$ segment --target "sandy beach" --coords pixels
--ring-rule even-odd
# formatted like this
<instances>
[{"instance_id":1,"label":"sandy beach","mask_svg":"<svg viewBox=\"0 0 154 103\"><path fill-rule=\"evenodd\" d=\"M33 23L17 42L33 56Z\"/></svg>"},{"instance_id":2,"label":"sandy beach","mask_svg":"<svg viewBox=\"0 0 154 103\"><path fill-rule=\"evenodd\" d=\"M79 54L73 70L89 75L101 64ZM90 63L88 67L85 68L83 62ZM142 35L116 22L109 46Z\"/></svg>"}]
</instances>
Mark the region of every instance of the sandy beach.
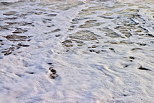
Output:
<instances>
[{"instance_id":1,"label":"sandy beach","mask_svg":"<svg viewBox=\"0 0 154 103\"><path fill-rule=\"evenodd\" d=\"M152 0L138 1L127 1L122 0L116 1L102 0L82 1L64 1L60 0L56 1L30 0L26 1L12 0L0 0L0 103L154 103L154 3Z\"/></svg>"}]
</instances>

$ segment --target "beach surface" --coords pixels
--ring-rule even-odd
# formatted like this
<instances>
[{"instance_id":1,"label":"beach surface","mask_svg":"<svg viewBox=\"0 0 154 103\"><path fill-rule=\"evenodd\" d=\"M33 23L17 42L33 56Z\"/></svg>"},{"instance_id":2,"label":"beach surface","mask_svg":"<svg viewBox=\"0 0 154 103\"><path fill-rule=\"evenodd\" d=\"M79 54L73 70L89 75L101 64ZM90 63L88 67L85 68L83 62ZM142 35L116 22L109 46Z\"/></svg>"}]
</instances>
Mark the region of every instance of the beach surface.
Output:
<instances>
[{"instance_id":1,"label":"beach surface","mask_svg":"<svg viewBox=\"0 0 154 103\"><path fill-rule=\"evenodd\" d=\"M80 1L76 2L68 1L70 2L62 1L47 1L49 2L30 0L26 1L12 0L0 0L0 103L154 103L154 4L152 0L138 1L134 2L130 1L100 1Z\"/></svg>"}]
</instances>

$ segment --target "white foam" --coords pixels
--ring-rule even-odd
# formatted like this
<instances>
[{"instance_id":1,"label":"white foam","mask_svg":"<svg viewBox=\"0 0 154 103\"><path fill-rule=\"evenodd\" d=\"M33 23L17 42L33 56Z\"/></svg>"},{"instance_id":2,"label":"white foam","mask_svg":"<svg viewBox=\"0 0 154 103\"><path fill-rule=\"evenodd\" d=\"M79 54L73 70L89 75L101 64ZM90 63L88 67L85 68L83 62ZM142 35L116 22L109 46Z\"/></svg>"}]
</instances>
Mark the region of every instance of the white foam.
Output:
<instances>
[{"instance_id":1,"label":"white foam","mask_svg":"<svg viewBox=\"0 0 154 103\"><path fill-rule=\"evenodd\" d=\"M0 103L78 103L152 103L154 100L154 68L153 63L154 59L153 54L154 41L150 34L154 35L153 26L153 4L145 3L139 5L135 3L129 4L122 4L118 3L110 5L111 4L105 4L101 2L94 2L84 3L77 5L69 5L65 3L57 3L46 5L35 2L22 2L6 5L0 6L0 41L0 67ZM17 28L20 28L28 30L28 32L15 34L22 36L32 36L29 41L11 41L6 38L7 35L12 35ZM51 79L49 75L51 74L48 67L52 67L57 71L58 77L55 79ZM10 47L15 47L16 49L9 55L4 55L4 52L9 49L14 49ZM22 43L31 46L16 48L18 43ZM139 70L138 66L142 66L150 70ZM14 15L9 11L17 11ZM133 34L128 38L129 33ZM149 37L146 32L148 29ZM52 1L44 1L48 3ZM80 31L86 31L84 32L78 32ZM11 18L18 17L15 19Z\"/></svg>"}]
</instances>

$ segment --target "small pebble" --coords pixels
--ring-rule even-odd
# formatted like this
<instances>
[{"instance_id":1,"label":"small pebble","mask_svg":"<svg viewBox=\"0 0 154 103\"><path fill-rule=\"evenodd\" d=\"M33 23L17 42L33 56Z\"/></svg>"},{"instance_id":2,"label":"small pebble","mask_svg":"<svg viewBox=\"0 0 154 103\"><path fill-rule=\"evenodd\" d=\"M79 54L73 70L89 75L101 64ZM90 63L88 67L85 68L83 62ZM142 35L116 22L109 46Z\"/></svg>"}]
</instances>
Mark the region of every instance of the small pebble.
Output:
<instances>
[{"instance_id":1,"label":"small pebble","mask_svg":"<svg viewBox=\"0 0 154 103\"><path fill-rule=\"evenodd\" d=\"M52 65L54 63L48 63L46 64Z\"/></svg>"},{"instance_id":2,"label":"small pebble","mask_svg":"<svg viewBox=\"0 0 154 103\"><path fill-rule=\"evenodd\" d=\"M51 67L48 69L54 74L56 74L56 70Z\"/></svg>"},{"instance_id":3,"label":"small pebble","mask_svg":"<svg viewBox=\"0 0 154 103\"><path fill-rule=\"evenodd\" d=\"M54 79L59 76L56 74L50 74L50 78L53 79Z\"/></svg>"},{"instance_id":4,"label":"small pebble","mask_svg":"<svg viewBox=\"0 0 154 103\"><path fill-rule=\"evenodd\" d=\"M141 66L137 69L143 70L152 71L149 69L145 68Z\"/></svg>"},{"instance_id":5,"label":"small pebble","mask_svg":"<svg viewBox=\"0 0 154 103\"><path fill-rule=\"evenodd\" d=\"M135 59L135 57L130 56L129 58L131 59Z\"/></svg>"},{"instance_id":6,"label":"small pebble","mask_svg":"<svg viewBox=\"0 0 154 103\"><path fill-rule=\"evenodd\" d=\"M59 33L58 35L54 35L57 37L61 36L60 35Z\"/></svg>"}]
</instances>

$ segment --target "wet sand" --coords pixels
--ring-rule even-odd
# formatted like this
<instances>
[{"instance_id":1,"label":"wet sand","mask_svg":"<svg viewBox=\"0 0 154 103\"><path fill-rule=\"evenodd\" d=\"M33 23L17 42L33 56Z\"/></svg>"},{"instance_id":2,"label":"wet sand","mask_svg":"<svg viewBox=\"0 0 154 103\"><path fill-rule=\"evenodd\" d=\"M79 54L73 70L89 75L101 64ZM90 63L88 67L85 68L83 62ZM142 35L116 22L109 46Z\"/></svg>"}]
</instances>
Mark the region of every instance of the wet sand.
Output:
<instances>
[{"instance_id":1,"label":"wet sand","mask_svg":"<svg viewBox=\"0 0 154 103\"><path fill-rule=\"evenodd\" d=\"M84 2L80 2L71 4L69 3L59 1L57 2L48 3L38 2L13 2L9 3L5 2L0 2L0 81L0 103L78 103L153 103L154 101L154 52L154 4L147 2L147 1L138 3L110 2L91 1L86 3Z\"/></svg>"}]
</instances>

